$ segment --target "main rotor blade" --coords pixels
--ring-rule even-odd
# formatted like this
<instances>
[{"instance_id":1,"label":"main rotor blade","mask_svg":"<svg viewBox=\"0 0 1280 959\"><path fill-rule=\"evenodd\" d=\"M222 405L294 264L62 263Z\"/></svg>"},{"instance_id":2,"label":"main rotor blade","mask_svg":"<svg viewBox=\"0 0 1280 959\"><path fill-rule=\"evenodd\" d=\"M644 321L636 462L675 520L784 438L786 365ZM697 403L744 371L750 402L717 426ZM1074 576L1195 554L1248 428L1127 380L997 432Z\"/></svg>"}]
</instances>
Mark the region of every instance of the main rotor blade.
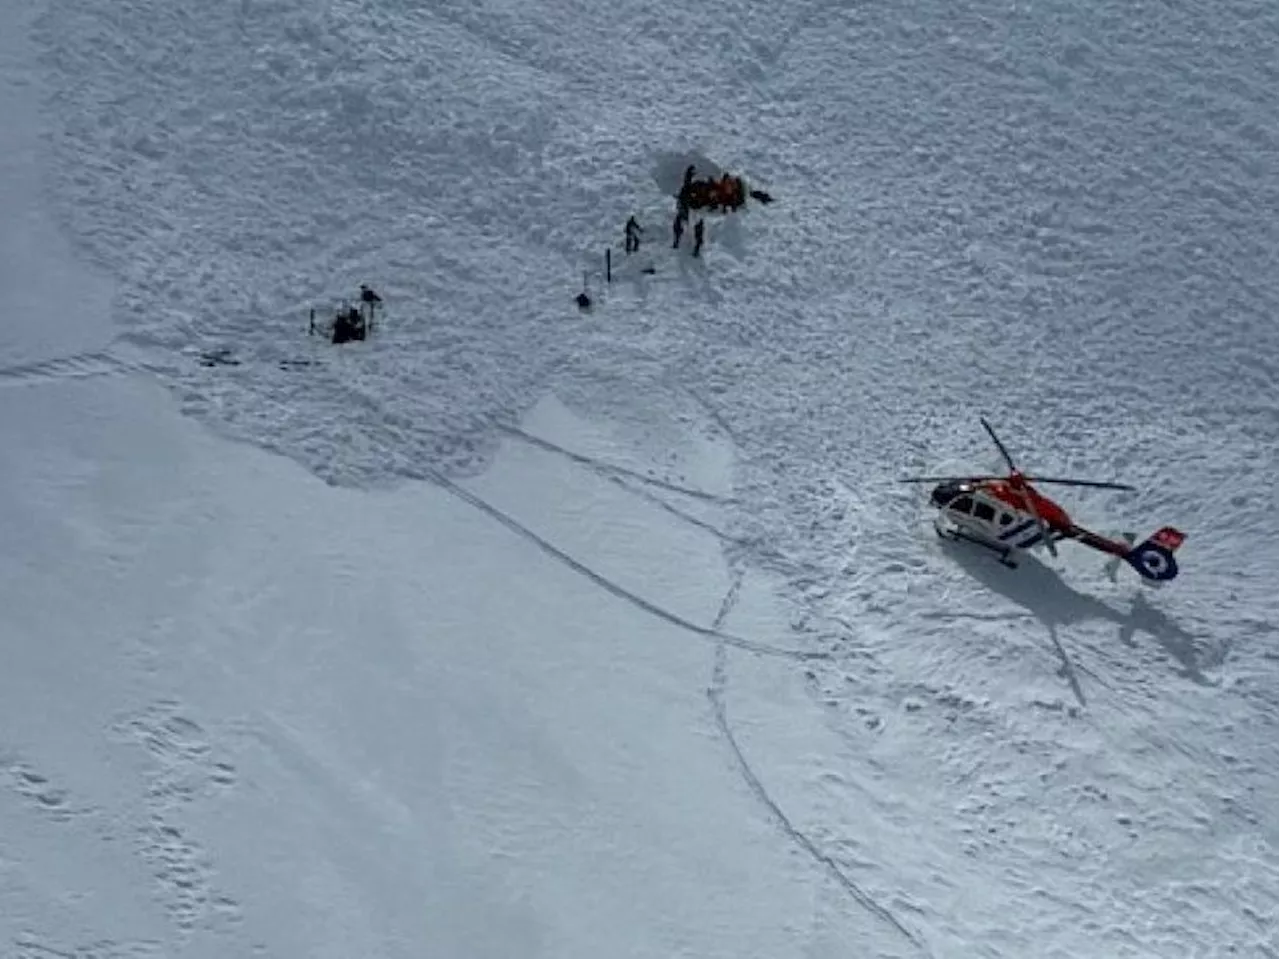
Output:
<instances>
[{"instance_id":1,"label":"main rotor blade","mask_svg":"<svg viewBox=\"0 0 1280 959\"><path fill-rule=\"evenodd\" d=\"M1007 480L1008 476L986 475L977 476L930 476L900 478L896 481L903 483L948 482L970 482L994 480Z\"/></svg>"},{"instance_id":2,"label":"main rotor blade","mask_svg":"<svg viewBox=\"0 0 1280 959\"><path fill-rule=\"evenodd\" d=\"M1129 491L1136 491L1135 487L1125 484L1100 481L1083 480L1070 478L1024 477L1027 482L1111 489Z\"/></svg>"},{"instance_id":3,"label":"main rotor blade","mask_svg":"<svg viewBox=\"0 0 1280 959\"><path fill-rule=\"evenodd\" d=\"M984 417L980 417L980 422L998 449L1009 468L1011 472L1016 472L1017 468L1011 456L1006 448L996 434L993 428L988 421Z\"/></svg>"}]
</instances>

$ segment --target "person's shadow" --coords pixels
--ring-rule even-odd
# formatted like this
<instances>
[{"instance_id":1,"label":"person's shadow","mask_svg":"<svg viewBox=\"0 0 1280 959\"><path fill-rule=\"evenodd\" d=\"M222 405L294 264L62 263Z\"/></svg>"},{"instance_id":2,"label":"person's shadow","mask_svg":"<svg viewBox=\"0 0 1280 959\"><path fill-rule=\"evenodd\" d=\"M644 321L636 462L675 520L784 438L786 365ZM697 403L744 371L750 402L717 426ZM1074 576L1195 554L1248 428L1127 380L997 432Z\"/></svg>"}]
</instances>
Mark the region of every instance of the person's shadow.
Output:
<instances>
[{"instance_id":1,"label":"person's shadow","mask_svg":"<svg viewBox=\"0 0 1280 959\"><path fill-rule=\"evenodd\" d=\"M1193 634L1150 605L1142 593L1135 594L1128 610L1124 611L1074 589L1032 555L1022 554L1017 557L1018 568L1010 569L995 561L994 556L969 544L944 541L943 547L962 569L985 586L1025 608L1046 626L1050 639L1062 664L1061 672L1082 706L1086 704L1073 663L1058 638L1058 628L1091 619L1109 621L1119 627L1118 638L1130 647L1136 646L1135 634L1144 633L1153 637L1178 664L1183 675L1200 685L1214 685L1201 671L1201 662L1207 658L1203 646Z\"/></svg>"}]
</instances>

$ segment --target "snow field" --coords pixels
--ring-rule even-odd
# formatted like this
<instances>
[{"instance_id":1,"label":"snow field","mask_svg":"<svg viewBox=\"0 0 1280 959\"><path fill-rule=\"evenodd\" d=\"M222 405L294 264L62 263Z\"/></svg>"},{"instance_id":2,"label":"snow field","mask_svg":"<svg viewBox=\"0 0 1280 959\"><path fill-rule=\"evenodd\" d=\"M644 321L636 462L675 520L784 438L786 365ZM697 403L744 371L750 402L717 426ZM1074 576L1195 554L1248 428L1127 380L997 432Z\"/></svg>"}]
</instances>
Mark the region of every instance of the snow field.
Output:
<instances>
[{"instance_id":1,"label":"snow field","mask_svg":"<svg viewBox=\"0 0 1280 959\"><path fill-rule=\"evenodd\" d=\"M3 678L0 939L21 955L418 955L423 942L442 954L829 955L1147 956L1276 954L1276 185L1274 13L1232 2L1206 7L938 4L911 10L740 3L675 11L649 3L436 4L430 11L358 2L199 4L49 2L36 14L5 8L2 289L24 317L0 358L4 447L1 582L12 665ZM992 466L977 413L987 413L1027 468L1134 482L1137 494L1071 493L1071 514L1105 531L1185 528L1181 578L1161 593L1101 576L1101 557L1078 550L1010 572L933 540L918 491L892 483L902 473ZM690 155L742 171L781 201L710 226L701 263L666 251L669 178ZM343 351L304 337L307 307L335 302L367 280L388 296L382 335ZM630 211L641 212L654 277L625 276L585 315L569 299Z\"/></svg>"}]
</instances>

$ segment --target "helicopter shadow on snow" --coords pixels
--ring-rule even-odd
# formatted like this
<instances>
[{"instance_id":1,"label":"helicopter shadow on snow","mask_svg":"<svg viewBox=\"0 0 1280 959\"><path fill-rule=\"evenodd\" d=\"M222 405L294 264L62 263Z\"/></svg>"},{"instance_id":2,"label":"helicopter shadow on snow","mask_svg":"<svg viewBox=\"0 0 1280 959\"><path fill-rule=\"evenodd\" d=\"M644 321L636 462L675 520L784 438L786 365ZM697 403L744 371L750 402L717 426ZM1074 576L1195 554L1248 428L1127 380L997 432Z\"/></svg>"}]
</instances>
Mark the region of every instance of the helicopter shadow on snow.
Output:
<instances>
[{"instance_id":1,"label":"helicopter shadow on snow","mask_svg":"<svg viewBox=\"0 0 1280 959\"><path fill-rule=\"evenodd\" d=\"M1202 650L1196 636L1153 607L1140 591L1134 596L1127 611L1116 608L1096 598L1076 590L1062 580L1058 573L1032 556L1019 556L1017 569L1007 568L968 544L943 541L943 547L964 571L985 586L1029 611L1047 628L1050 640L1062 664L1061 674L1068 682L1081 706L1086 704L1076 673L1076 669L1059 638L1057 629L1088 620L1102 620L1118 626L1118 637L1127 647L1136 648L1138 633L1149 634L1178 665L1180 673L1199 685L1213 685L1201 670Z\"/></svg>"}]
</instances>

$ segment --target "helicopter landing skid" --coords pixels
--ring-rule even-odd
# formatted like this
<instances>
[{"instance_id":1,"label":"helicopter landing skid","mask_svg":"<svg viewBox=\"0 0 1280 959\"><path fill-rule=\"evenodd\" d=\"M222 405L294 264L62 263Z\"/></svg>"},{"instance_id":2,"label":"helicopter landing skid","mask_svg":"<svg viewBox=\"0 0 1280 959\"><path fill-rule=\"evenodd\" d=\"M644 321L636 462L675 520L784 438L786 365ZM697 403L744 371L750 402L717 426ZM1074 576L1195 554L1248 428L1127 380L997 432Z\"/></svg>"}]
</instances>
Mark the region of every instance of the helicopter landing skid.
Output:
<instances>
[{"instance_id":1,"label":"helicopter landing skid","mask_svg":"<svg viewBox=\"0 0 1280 959\"><path fill-rule=\"evenodd\" d=\"M941 522L935 522L934 527L939 538L946 539L956 542L962 541L974 544L995 553L999 563L1009 569L1018 569L1018 564L1011 557L1013 551L1011 547L996 545L984 539L970 535L955 527Z\"/></svg>"}]
</instances>

